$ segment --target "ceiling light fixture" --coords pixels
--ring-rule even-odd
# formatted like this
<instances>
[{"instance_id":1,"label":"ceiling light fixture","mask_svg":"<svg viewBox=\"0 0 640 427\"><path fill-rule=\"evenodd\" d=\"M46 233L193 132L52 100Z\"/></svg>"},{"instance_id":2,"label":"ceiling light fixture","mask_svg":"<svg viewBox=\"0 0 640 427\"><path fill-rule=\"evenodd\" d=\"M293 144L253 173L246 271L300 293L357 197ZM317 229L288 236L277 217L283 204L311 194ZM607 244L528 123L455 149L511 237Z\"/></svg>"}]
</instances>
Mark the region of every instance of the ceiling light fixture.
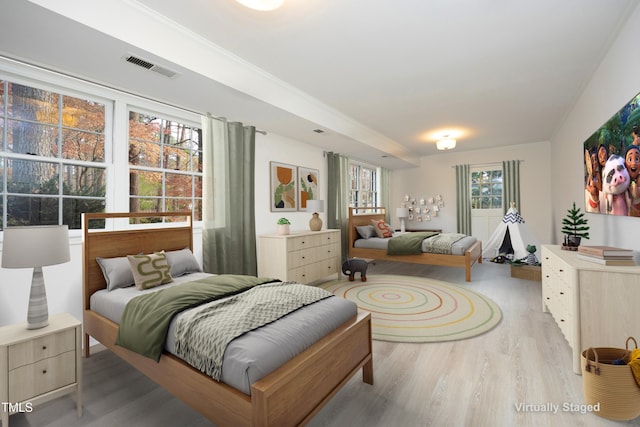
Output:
<instances>
[{"instance_id":1,"label":"ceiling light fixture","mask_svg":"<svg viewBox=\"0 0 640 427\"><path fill-rule=\"evenodd\" d=\"M284 4L285 0L235 0L239 3L247 7L255 10L264 11L269 11L277 9Z\"/></svg>"},{"instance_id":2,"label":"ceiling light fixture","mask_svg":"<svg viewBox=\"0 0 640 427\"><path fill-rule=\"evenodd\" d=\"M447 150L455 148L456 144L456 140L452 138L449 138L449 135L444 135L443 139L438 140L436 146L438 150Z\"/></svg>"}]
</instances>

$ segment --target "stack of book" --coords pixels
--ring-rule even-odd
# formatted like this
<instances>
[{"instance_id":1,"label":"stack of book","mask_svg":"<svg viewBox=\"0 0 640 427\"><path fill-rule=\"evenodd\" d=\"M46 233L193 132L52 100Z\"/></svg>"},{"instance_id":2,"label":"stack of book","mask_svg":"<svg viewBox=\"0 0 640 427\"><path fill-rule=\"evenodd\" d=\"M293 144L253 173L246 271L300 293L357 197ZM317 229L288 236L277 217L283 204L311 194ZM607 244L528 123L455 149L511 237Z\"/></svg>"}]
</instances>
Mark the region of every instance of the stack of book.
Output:
<instances>
[{"instance_id":1,"label":"stack of book","mask_svg":"<svg viewBox=\"0 0 640 427\"><path fill-rule=\"evenodd\" d=\"M577 258L579 259L604 265L613 266L632 266L636 265L634 258L634 250L607 246L584 246L580 245L578 248Z\"/></svg>"}]
</instances>

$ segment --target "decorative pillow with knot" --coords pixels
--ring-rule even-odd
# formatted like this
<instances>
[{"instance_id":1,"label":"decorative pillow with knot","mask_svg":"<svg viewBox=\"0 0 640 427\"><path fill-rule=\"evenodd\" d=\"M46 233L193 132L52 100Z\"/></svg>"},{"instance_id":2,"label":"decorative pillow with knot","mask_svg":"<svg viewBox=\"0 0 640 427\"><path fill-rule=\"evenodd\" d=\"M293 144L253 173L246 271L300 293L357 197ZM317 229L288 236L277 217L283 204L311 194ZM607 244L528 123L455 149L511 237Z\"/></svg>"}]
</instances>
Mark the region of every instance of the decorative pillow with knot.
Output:
<instances>
[{"instance_id":1,"label":"decorative pillow with knot","mask_svg":"<svg viewBox=\"0 0 640 427\"><path fill-rule=\"evenodd\" d=\"M377 236L381 238L388 238L392 237L393 234L389 225L383 220L371 220L372 224L374 227Z\"/></svg>"}]
</instances>

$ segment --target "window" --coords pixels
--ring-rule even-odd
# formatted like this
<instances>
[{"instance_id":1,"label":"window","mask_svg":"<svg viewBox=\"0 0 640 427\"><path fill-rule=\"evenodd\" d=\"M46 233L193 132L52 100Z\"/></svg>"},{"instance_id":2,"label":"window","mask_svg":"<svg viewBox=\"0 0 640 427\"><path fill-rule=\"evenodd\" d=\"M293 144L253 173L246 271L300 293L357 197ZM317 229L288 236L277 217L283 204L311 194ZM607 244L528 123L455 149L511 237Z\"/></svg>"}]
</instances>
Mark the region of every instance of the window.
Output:
<instances>
[{"instance_id":1,"label":"window","mask_svg":"<svg viewBox=\"0 0 640 427\"><path fill-rule=\"evenodd\" d=\"M129 212L151 212L193 210L194 220L202 220L202 161L201 132L199 128L155 115L134 111L129 111Z\"/></svg>"},{"instance_id":2,"label":"window","mask_svg":"<svg viewBox=\"0 0 640 427\"><path fill-rule=\"evenodd\" d=\"M350 180L351 184L350 189L350 207L376 207L378 204L378 199L377 169L375 168L356 163L350 163Z\"/></svg>"},{"instance_id":3,"label":"window","mask_svg":"<svg viewBox=\"0 0 640 427\"><path fill-rule=\"evenodd\" d=\"M108 107L105 103L90 99L71 96L55 91L0 80L0 229L7 226L67 224L71 230L80 228L81 212L104 212L106 199L105 129L108 125L106 111Z\"/></svg>"},{"instance_id":4,"label":"window","mask_svg":"<svg viewBox=\"0 0 640 427\"><path fill-rule=\"evenodd\" d=\"M503 186L502 173L502 169L497 170L493 170L471 171L471 187L472 209L498 209L502 208L502 190Z\"/></svg>"}]
</instances>

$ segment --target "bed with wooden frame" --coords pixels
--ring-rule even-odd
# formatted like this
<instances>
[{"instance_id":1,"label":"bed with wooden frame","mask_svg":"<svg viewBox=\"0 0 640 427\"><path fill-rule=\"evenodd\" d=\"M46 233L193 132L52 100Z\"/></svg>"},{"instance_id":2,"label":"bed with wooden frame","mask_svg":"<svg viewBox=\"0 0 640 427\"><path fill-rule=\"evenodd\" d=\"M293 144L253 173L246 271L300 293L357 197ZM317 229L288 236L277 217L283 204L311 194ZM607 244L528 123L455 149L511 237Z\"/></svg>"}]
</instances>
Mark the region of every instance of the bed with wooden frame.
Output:
<instances>
[{"instance_id":1,"label":"bed with wooden frame","mask_svg":"<svg viewBox=\"0 0 640 427\"><path fill-rule=\"evenodd\" d=\"M372 220L385 220L386 216L386 208L380 207L374 208L350 208L349 213L349 220L348 231L349 241L348 245L349 257L356 258L374 259L441 266L460 267L465 269L465 281L471 281L471 268L477 262L482 263L482 243L478 240L462 255L456 255L425 253L414 255L387 255L386 249L376 249L360 248L354 247L355 241L360 238L355 226L370 225Z\"/></svg>"},{"instance_id":2,"label":"bed with wooden frame","mask_svg":"<svg viewBox=\"0 0 640 427\"><path fill-rule=\"evenodd\" d=\"M95 257L111 258L132 254L193 248L192 218L190 212L170 212L166 213L83 213L83 317L85 356L89 357L89 336L93 338L214 423L219 426L289 426L306 424L361 368L363 382L373 385L373 368L370 314L361 312L297 356L251 386L251 396L247 395L198 371L177 357L165 352L158 362L116 345L117 324L91 310L90 298L93 293L106 287L104 277ZM89 230L89 222L96 220L119 221L152 216L157 217L186 217L187 221L176 226L145 228L128 227L123 231Z\"/></svg>"}]
</instances>

